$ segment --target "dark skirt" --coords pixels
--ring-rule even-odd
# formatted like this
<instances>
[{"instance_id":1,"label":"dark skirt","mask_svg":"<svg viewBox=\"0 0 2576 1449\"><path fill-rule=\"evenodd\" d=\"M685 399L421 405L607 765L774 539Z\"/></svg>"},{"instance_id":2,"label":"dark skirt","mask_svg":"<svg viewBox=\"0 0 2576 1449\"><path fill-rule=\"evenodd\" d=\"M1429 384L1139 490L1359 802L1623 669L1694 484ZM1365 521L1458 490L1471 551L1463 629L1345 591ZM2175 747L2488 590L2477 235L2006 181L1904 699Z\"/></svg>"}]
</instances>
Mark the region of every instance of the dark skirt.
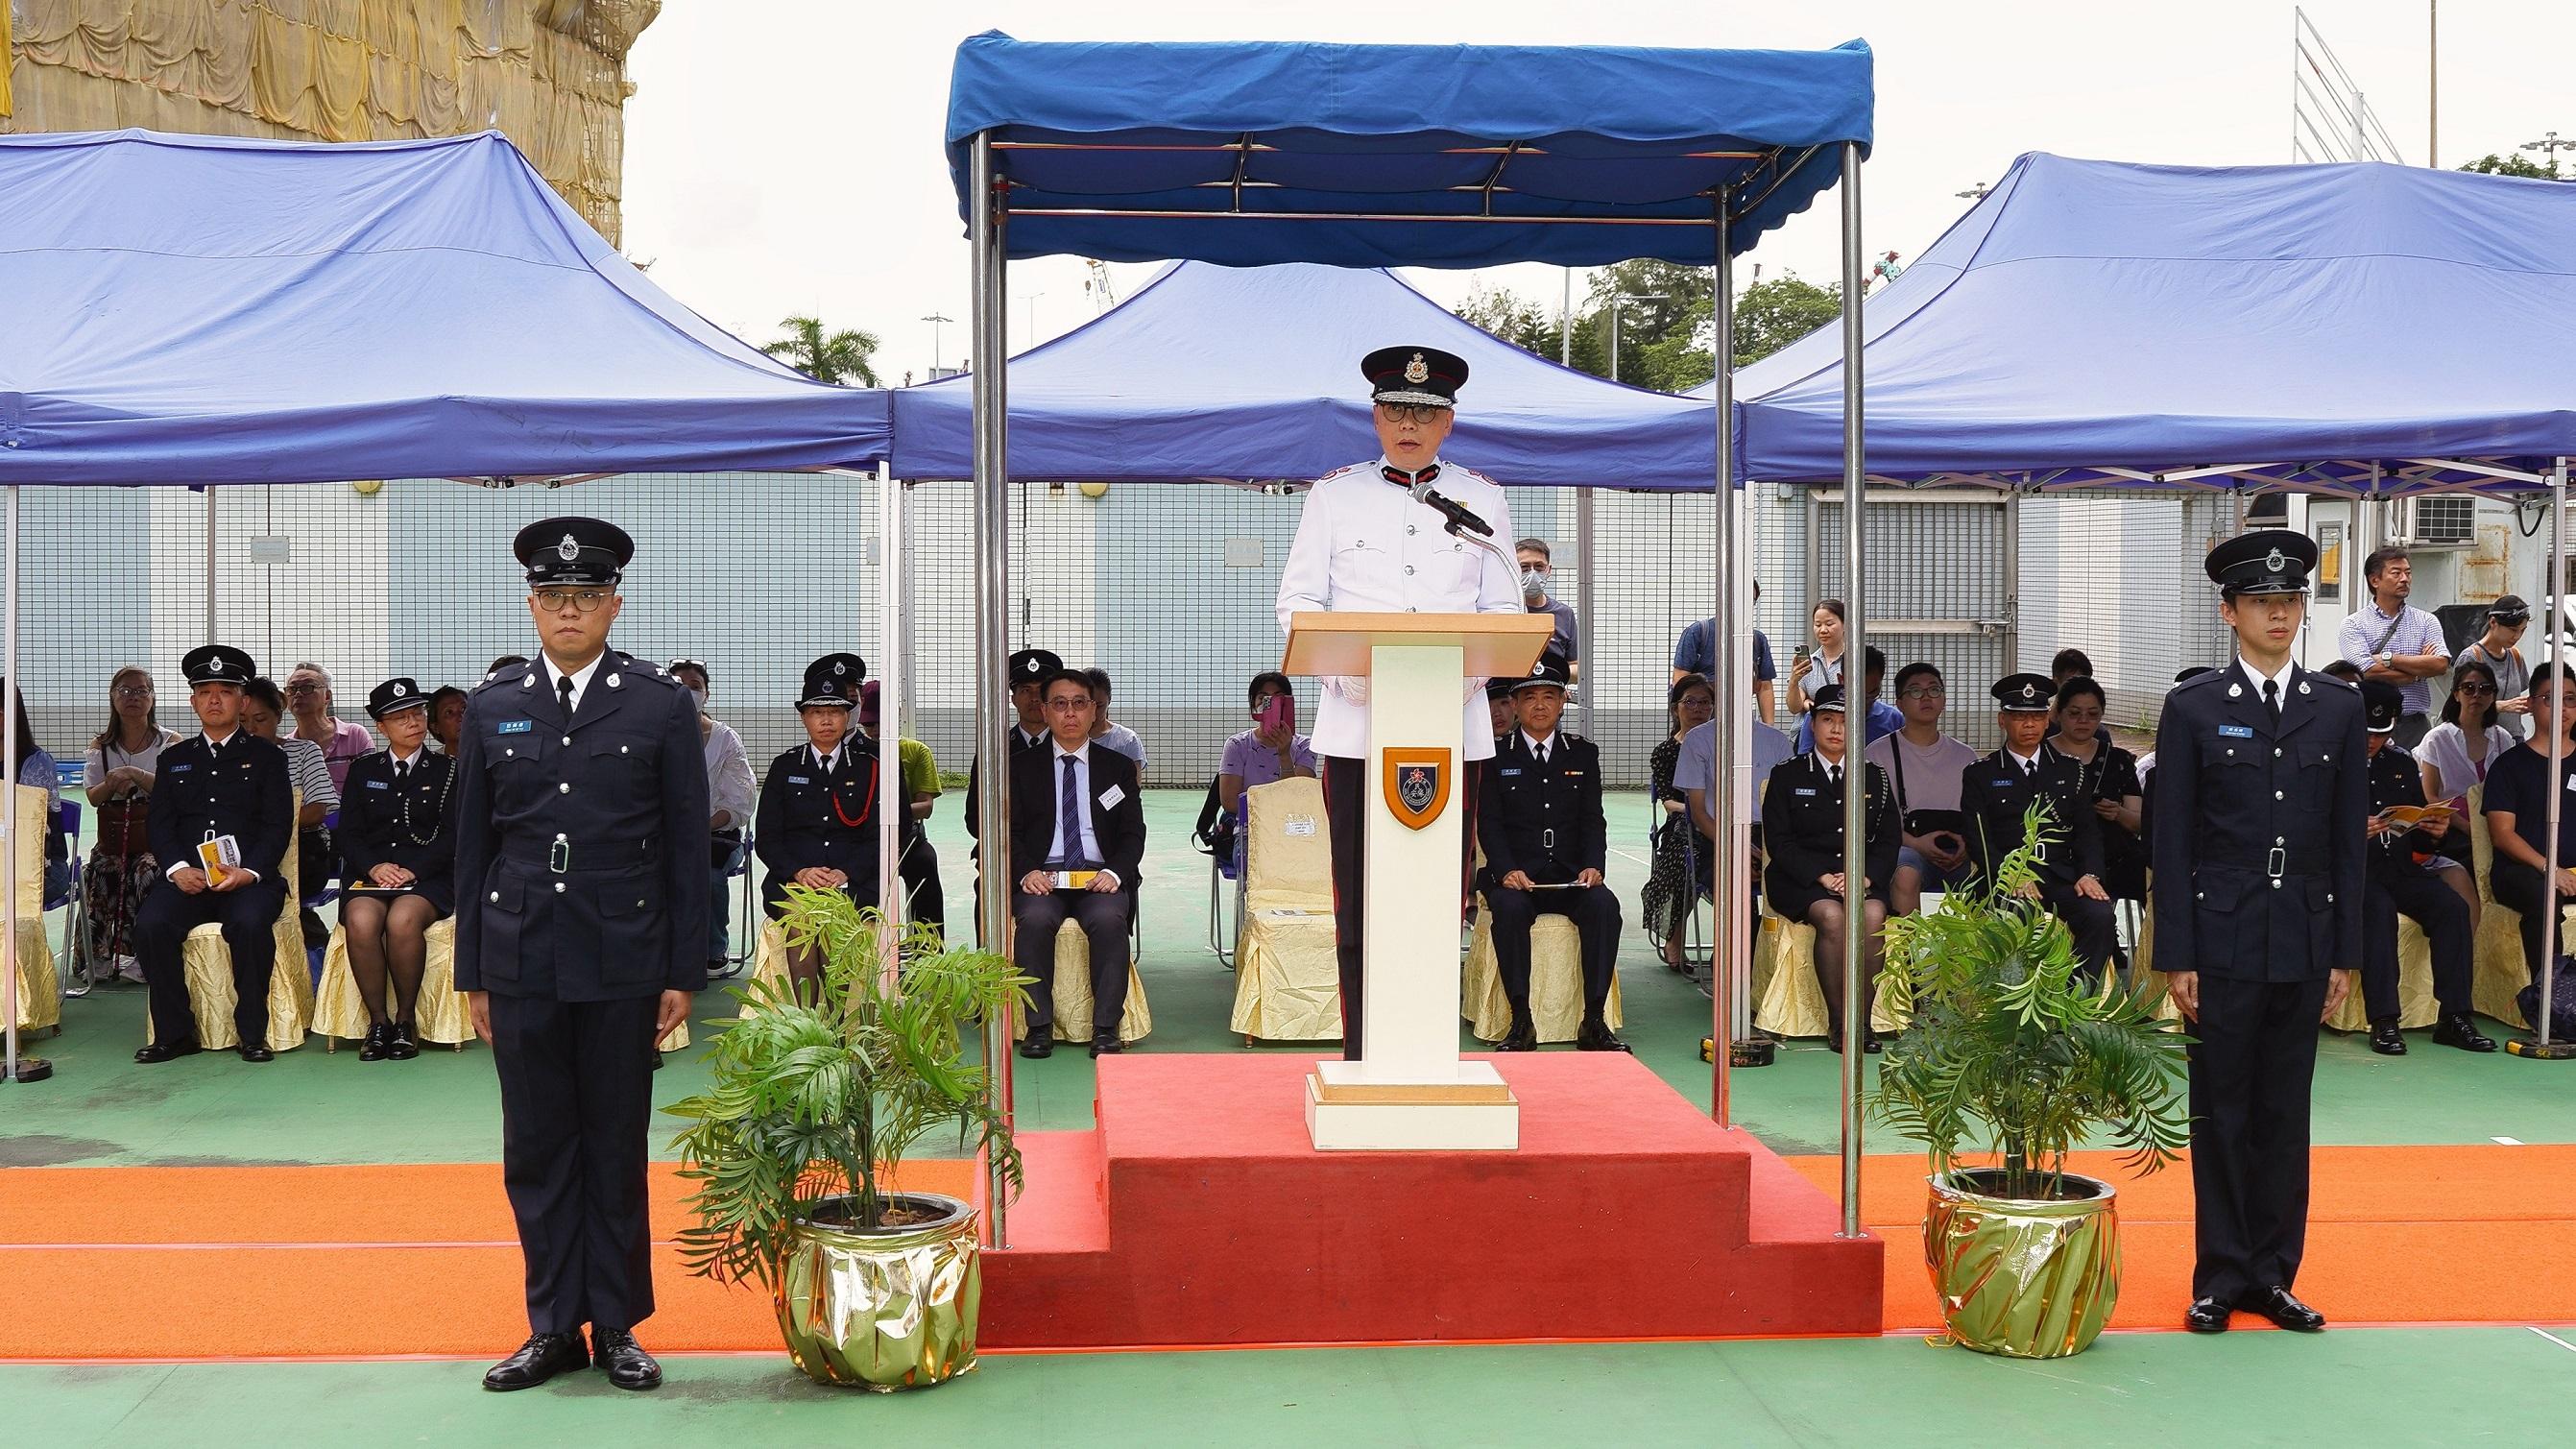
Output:
<instances>
[{"instance_id":1,"label":"dark skirt","mask_svg":"<svg viewBox=\"0 0 2576 1449\"><path fill-rule=\"evenodd\" d=\"M405 896L417 896L429 902L442 918L453 914L454 907L452 884L433 882L398 889L343 884L343 899L368 899L383 902L389 910L395 901Z\"/></svg>"},{"instance_id":2,"label":"dark skirt","mask_svg":"<svg viewBox=\"0 0 2576 1449\"><path fill-rule=\"evenodd\" d=\"M1773 911L1792 923L1807 924L1809 908L1818 901L1841 901L1841 895L1812 882L1803 884L1790 882L1775 872L1765 876L1765 892ZM1887 886L1875 883L1866 893L1867 899L1891 909Z\"/></svg>"},{"instance_id":3,"label":"dark skirt","mask_svg":"<svg viewBox=\"0 0 2576 1449\"><path fill-rule=\"evenodd\" d=\"M772 871L764 882L762 904L764 912L770 920L782 919L788 905L783 887L794 883L794 870ZM876 881L872 878L863 883L854 877L850 884L840 888L843 894L849 896L863 909L876 905Z\"/></svg>"}]
</instances>

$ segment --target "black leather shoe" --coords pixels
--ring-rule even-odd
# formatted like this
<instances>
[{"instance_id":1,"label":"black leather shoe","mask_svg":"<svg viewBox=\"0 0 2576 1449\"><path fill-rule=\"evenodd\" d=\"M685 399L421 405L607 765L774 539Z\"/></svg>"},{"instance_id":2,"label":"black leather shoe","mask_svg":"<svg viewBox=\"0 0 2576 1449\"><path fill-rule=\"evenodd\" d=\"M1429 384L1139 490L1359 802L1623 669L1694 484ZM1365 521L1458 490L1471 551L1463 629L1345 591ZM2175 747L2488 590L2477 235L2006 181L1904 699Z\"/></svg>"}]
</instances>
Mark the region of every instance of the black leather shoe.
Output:
<instances>
[{"instance_id":1,"label":"black leather shoe","mask_svg":"<svg viewBox=\"0 0 2576 1449\"><path fill-rule=\"evenodd\" d=\"M2373 1024L2369 1040L2370 1049L2375 1053L2392 1056L2404 1056L2408 1050L2397 1022L2393 1019L2387 1019Z\"/></svg>"},{"instance_id":2,"label":"black leather shoe","mask_svg":"<svg viewBox=\"0 0 2576 1449\"><path fill-rule=\"evenodd\" d=\"M274 1051L261 1043L247 1042L239 1046L238 1051L240 1058L247 1063L267 1063L273 1061L275 1056Z\"/></svg>"},{"instance_id":3,"label":"black leather shoe","mask_svg":"<svg viewBox=\"0 0 2576 1449\"><path fill-rule=\"evenodd\" d=\"M2301 1332L2315 1332L2327 1326L2324 1316L2295 1297L2286 1287L2277 1285L2238 1304L2240 1308L2267 1318L2283 1329Z\"/></svg>"},{"instance_id":4,"label":"black leather shoe","mask_svg":"<svg viewBox=\"0 0 2576 1449\"><path fill-rule=\"evenodd\" d=\"M1872 1031L1864 1031L1862 1047L1864 1054L1879 1054L1882 1050L1881 1039Z\"/></svg>"},{"instance_id":5,"label":"black leather shoe","mask_svg":"<svg viewBox=\"0 0 2576 1449\"><path fill-rule=\"evenodd\" d=\"M598 1361L613 1386L624 1390L641 1391L658 1388L664 1379L659 1364L627 1330L601 1329L596 1331Z\"/></svg>"},{"instance_id":6,"label":"black leather shoe","mask_svg":"<svg viewBox=\"0 0 2576 1449\"><path fill-rule=\"evenodd\" d=\"M1027 1059L1044 1059L1051 1055L1054 1043L1052 1029L1032 1029L1020 1043L1017 1050L1020 1056Z\"/></svg>"},{"instance_id":7,"label":"black leather shoe","mask_svg":"<svg viewBox=\"0 0 2576 1449\"><path fill-rule=\"evenodd\" d=\"M2194 1301L2186 1311L2184 1326L2191 1332L2208 1334L2225 1332L2229 1328L2231 1311L2228 1305L2215 1298L2202 1298Z\"/></svg>"},{"instance_id":8,"label":"black leather shoe","mask_svg":"<svg viewBox=\"0 0 2576 1449\"><path fill-rule=\"evenodd\" d=\"M395 1060L411 1060L419 1055L416 1026L408 1021L393 1023L386 1048L386 1057Z\"/></svg>"},{"instance_id":9,"label":"black leather shoe","mask_svg":"<svg viewBox=\"0 0 2576 1449\"><path fill-rule=\"evenodd\" d=\"M133 1059L137 1064L156 1064L201 1053L202 1048L194 1041L181 1044L157 1044L147 1045L137 1050Z\"/></svg>"},{"instance_id":10,"label":"black leather shoe","mask_svg":"<svg viewBox=\"0 0 2576 1449\"><path fill-rule=\"evenodd\" d=\"M386 1058L393 1028L389 1022L376 1022L370 1026L357 1054L358 1060L362 1062L375 1062Z\"/></svg>"},{"instance_id":11,"label":"black leather shoe","mask_svg":"<svg viewBox=\"0 0 2576 1449\"><path fill-rule=\"evenodd\" d=\"M2434 1029L2433 1039L2436 1043L2475 1053L2493 1052L2498 1049L2497 1043L2476 1029L2473 1017L2465 1013L2454 1013L2441 1018Z\"/></svg>"},{"instance_id":12,"label":"black leather shoe","mask_svg":"<svg viewBox=\"0 0 2576 1449\"><path fill-rule=\"evenodd\" d=\"M489 1391L506 1392L538 1386L559 1373L587 1368L592 1361L578 1329L568 1334L541 1333L531 1335L517 1351L485 1372L482 1385Z\"/></svg>"},{"instance_id":13,"label":"black leather shoe","mask_svg":"<svg viewBox=\"0 0 2576 1449\"><path fill-rule=\"evenodd\" d=\"M1632 1048L1601 1021L1587 1020L1580 1027L1576 1044L1580 1051L1632 1052Z\"/></svg>"},{"instance_id":14,"label":"black leather shoe","mask_svg":"<svg viewBox=\"0 0 2576 1449\"><path fill-rule=\"evenodd\" d=\"M1538 1045L1533 1024L1527 1021L1515 1021L1503 1039L1495 1044L1493 1049L1497 1052L1526 1052L1535 1051Z\"/></svg>"},{"instance_id":15,"label":"black leather shoe","mask_svg":"<svg viewBox=\"0 0 2576 1449\"><path fill-rule=\"evenodd\" d=\"M1120 1054L1124 1049L1124 1043L1117 1035L1094 1036L1089 1045L1089 1055L1094 1059L1107 1055Z\"/></svg>"}]
</instances>

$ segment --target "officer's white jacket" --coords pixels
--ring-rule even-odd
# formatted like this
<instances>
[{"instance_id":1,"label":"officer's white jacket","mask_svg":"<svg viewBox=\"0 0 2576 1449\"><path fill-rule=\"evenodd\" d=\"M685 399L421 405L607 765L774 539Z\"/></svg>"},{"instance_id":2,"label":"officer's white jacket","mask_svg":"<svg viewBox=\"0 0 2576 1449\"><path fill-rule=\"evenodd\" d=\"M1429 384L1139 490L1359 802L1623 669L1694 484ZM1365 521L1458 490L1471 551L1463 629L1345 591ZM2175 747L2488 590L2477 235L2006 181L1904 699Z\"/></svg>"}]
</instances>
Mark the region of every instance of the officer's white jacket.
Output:
<instances>
[{"instance_id":1,"label":"officer's white jacket","mask_svg":"<svg viewBox=\"0 0 2576 1449\"><path fill-rule=\"evenodd\" d=\"M1308 492L1277 595L1277 615L1284 634L1299 611L1524 613L1518 573L1505 556L1446 533L1441 514L1383 477L1383 458L1327 474ZM1365 760L1369 744L1365 680L1327 678L1310 739L1317 754ZM1439 461L1435 489L1493 525L1499 549L1509 551L1515 537L1503 490L1490 479L1454 464ZM1464 758L1491 759L1494 745L1480 677L1470 677L1462 704Z\"/></svg>"}]
</instances>

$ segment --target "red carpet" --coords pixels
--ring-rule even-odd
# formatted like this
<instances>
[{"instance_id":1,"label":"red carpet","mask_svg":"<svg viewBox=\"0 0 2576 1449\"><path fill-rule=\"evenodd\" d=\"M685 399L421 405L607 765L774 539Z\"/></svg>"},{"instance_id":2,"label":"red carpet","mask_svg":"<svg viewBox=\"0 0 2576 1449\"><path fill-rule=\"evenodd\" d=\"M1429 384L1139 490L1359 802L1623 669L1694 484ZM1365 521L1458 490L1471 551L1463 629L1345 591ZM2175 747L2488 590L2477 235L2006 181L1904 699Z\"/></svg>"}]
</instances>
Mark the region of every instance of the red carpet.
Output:
<instances>
[{"instance_id":1,"label":"red carpet","mask_svg":"<svg viewBox=\"0 0 2576 1449\"><path fill-rule=\"evenodd\" d=\"M1873 1333L1879 1328L1880 1243L1836 1239L1834 1207L1747 1134L1723 1132L1633 1057L1551 1053L1492 1058L1522 1104L1518 1152L1316 1154L1302 1117L1303 1056L1139 1055L1102 1060L1095 1132L1028 1136L1030 1191L1010 1212L1013 1251L987 1262L983 1338L994 1348Z\"/></svg>"}]
</instances>

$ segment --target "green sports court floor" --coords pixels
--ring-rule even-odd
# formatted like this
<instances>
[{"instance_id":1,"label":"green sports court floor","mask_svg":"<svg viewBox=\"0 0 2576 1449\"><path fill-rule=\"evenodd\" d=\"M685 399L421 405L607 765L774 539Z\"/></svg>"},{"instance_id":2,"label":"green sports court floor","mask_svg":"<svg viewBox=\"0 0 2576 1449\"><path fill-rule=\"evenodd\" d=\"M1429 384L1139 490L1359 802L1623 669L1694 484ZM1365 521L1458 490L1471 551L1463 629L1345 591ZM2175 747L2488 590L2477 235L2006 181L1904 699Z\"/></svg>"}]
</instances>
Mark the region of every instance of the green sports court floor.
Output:
<instances>
[{"instance_id":1,"label":"green sports court floor","mask_svg":"<svg viewBox=\"0 0 2576 1449\"><path fill-rule=\"evenodd\" d=\"M935 1393L886 1400L813 1390L778 1358L675 1359L659 1395L620 1396L592 1377L507 1397L477 1391L478 1364L411 1362L0 1366L0 1419L10 1443L336 1443L388 1437L477 1444L607 1434L641 1445L751 1431L783 1444L894 1435L934 1444L1026 1433L1052 1443L1558 1444L1576 1439L1651 1444L2030 1443L2044 1436L2093 1443L2538 1443L2564 1438L2551 1411L2576 1400L2576 1331L2482 1327L2337 1330L2317 1338L2241 1331L2213 1341L2179 1334L2113 1334L2076 1360L2021 1365L1928 1346L1922 1339L991 1356L978 1374ZM109 987L66 1005L64 1036L34 1046L58 1064L54 1081L0 1088L0 1167L490 1161L499 1153L497 1098L487 1053L430 1051L412 1063L363 1064L312 1044L258 1069L221 1054L150 1069L130 1063L143 1018L140 987ZM2325 1042L2316 1087L2316 1141L2351 1145L2576 1141L2576 1066L2444 1051L2418 1035L2412 1056L2381 1059L2350 1038ZM1154 845L1145 883L1143 971L1157 1028L1141 1051L1242 1051L1225 1026L1234 980L1206 949L1207 862L1186 847L1196 793L1148 794ZM1643 860L1640 797L1614 798L1612 877L1631 918L1621 962L1629 1036L1643 1060L1695 1101L1707 1101L1707 998L1661 966L1635 926ZM1783 1155L1833 1152L1839 1134L1836 1057L1812 1045L1788 1045L1774 1068L1735 1074L1736 1118ZM1092 1067L1075 1049L1017 1069L1020 1124L1045 1130L1089 1125ZM952 920L967 918L966 855L952 793L933 825L946 868ZM704 1080L685 1052L656 1081L665 1102ZM727 1015L722 991L708 992L699 1016ZM12 1225L15 1241L41 1240L41 1225Z\"/></svg>"}]
</instances>

